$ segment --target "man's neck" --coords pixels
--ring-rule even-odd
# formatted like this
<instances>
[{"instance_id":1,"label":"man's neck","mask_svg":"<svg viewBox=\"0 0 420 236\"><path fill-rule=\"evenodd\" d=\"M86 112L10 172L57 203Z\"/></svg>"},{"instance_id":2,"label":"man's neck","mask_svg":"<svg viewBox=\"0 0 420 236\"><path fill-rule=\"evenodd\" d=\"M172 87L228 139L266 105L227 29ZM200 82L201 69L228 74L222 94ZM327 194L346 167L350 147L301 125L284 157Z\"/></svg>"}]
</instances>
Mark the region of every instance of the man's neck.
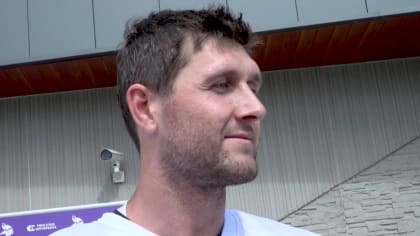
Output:
<instances>
[{"instance_id":1,"label":"man's neck","mask_svg":"<svg viewBox=\"0 0 420 236\"><path fill-rule=\"evenodd\" d=\"M138 186L135 192L127 204L127 216L135 223L159 235L205 235L214 236L219 234L223 227L226 193L225 188L211 189L196 188L180 180L166 178L161 175L154 175L152 173L141 174Z\"/></svg>"}]
</instances>

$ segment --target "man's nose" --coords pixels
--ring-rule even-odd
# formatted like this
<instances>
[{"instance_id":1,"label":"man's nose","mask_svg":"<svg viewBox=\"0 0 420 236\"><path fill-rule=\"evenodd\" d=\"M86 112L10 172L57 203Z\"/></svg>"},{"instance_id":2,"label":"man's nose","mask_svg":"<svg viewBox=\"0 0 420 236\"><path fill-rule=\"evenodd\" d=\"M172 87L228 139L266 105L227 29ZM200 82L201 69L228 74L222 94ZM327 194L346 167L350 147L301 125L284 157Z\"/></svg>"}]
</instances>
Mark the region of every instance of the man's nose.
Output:
<instances>
[{"instance_id":1,"label":"man's nose","mask_svg":"<svg viewBox=\"0 0 420 236\"><path fill-rule=\"evenodd\" d=\"M261 102L255 93L249 88L249 87L242 90L241 95L238 99L239 101L236 108L235 114L238 119L252 120L256 120L260 121L261 120L265 117L266 113L266 111L265 107Z\"/></svg>"}]
</instances>

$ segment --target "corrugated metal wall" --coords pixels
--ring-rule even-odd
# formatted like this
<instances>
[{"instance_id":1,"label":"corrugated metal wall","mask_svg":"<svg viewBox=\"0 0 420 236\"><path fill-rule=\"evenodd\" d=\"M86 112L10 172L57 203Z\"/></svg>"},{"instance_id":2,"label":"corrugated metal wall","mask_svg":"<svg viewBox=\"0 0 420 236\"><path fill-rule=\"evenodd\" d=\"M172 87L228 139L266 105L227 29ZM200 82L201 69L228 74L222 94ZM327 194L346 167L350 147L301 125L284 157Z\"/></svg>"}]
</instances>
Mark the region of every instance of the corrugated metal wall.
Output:
<instances>
[{"instance_id":1,"label":"corrugated metal wall","mask_svg":"<svg viewBox=\"0 0 420 236\"><path fill-rule=\"evenodd\" d=\"M2 164L0 168L1 189L4 194L0 194L0 211L4 212L82 204L126 199L133 190L137 176L138 157L134 147L126 136L125 129L115 97L114 89L105 89L11 99L0 102L0 140ZM117 186L110 183L110 164L100 160L99 156L100 150L105 147L114 148L126 152L127 158L123 164L127 175L127 184Z\"/></svg>"},{"instance_id":2,"label":"corrugated metal wall","mask_svg":"<svg viewBox=\"0 0 420 236\"><path fill-rule=\"evenodd\" d=\"M253 212L276 218L294 210L313 199L333 186L352 176L403 144L420 134L420 59L404 60L319 68L314 68L265 73L262 98L269 112L264 123L264 131L259 161L261 169L260 175L254 183L239 188L242 195L231 194L229 199L233 206L251 208Z\"/></svg>"},{"instance_id":3,"label":"corrugated metal wall","mask_svg":"<svg viewBox=\"0 0 420 236\"><path fill-rule=\"evenodd\" d=\"M228 207L242 209L265 216L278 219L295 210L337 184L350 177L411 139L420 134L420 59L393 61L266 73L261 97L267 108L268 114L265 120L262 141L259 156L260 173L257 179L250 184L229 188ZM0 100L0 190L0 212L6 212L127 199L135 187L138 162L135 149L128 138L115 99L114 88L97 90ZM98 155L101 147L111 147L125 152L127 156L124 167L127 175L127 183L119 186L111 185L109 164L99 160Z\"/></svg>"}]
</instances>

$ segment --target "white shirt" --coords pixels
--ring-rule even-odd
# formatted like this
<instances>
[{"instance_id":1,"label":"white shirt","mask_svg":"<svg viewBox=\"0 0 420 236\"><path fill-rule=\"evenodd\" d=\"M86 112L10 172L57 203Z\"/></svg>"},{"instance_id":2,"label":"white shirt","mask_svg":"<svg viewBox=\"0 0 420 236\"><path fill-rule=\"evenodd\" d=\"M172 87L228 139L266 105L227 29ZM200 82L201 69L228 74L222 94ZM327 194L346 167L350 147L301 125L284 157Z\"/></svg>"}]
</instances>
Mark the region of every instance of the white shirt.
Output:
<instances>
[{"instance_id":1,"label":"white shirt","mask_svg":"<svg viewBox=\"0 0 420 236\"><path fill-rule=\"evenodd\" d=\"M224 227L222 232L222 236L295 236L314 236L318 235L308 231L296 228L276 221L235 210L226 210L225 212ZM98 235L109 236L120 236L124 235L131 236L135 235L142 236L155 236L157 235L140 226L114 213L105 213L101 218L94 222L83 224L78 224L51 234L51 236L75 236L73 235L84 236ZM126 215L125 210L126 205L125 205L118 209L123 215Z\"/></svg>"}]
</instances>

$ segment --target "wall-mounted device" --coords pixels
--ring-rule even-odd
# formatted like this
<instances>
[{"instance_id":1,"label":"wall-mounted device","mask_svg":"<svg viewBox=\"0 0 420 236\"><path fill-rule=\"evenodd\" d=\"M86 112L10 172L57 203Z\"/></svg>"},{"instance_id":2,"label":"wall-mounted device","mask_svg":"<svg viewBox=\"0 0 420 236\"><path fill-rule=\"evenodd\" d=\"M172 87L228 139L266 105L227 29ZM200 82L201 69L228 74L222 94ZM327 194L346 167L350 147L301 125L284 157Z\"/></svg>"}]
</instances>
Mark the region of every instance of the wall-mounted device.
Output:
<instances>
[{"instance_id":1,"label":"wall-mounted device","mask_svg":"<svg viewBox=\"0 0 420 236\"><path fill-rule=\"evenodd\" d=\"M100 156L101 160L108 161L112 162L111 163L111 168L112 182L116 184L125 182L125 172L119 168L122 166L120 165L120 161L122 161L124 157L124 153L111 149L106 148L101 151Z\"/></svg>"}]
</instances>

